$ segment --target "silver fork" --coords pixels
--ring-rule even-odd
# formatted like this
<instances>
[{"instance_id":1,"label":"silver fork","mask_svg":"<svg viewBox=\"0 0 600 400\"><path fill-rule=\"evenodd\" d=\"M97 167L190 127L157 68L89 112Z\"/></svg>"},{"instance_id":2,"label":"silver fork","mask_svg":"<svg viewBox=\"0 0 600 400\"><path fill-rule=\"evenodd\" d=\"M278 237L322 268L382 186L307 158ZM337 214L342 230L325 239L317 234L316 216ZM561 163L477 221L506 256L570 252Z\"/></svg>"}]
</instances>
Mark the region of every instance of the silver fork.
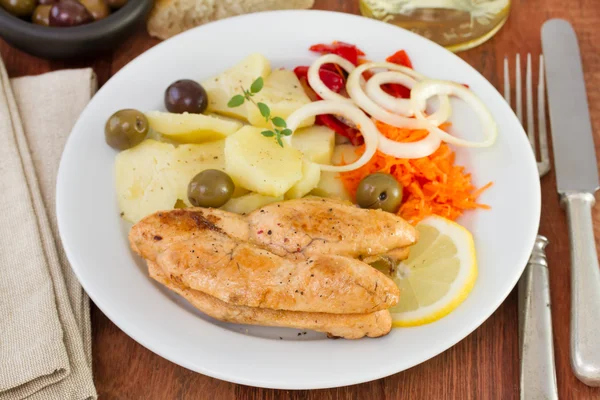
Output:
<instances>
[{"instance_id":1,"label":"silver fork","mask_svg":"<svg viewBox=\"0 0 600 400\"><path fill-rule=\"evenodd\" d=\"M520 377L520 399L558 399L555 368L549 286L549 270L544 249L549 242L544 236L538 235L529 261L518 285ZM540 157L537 165L540 179L550 171L545 107L545 88L543 56L540 56L539 67L539 78L537 94L537 115L538 125L539 155L537 149L534 115L531 53L527 54L526 72L526 131L534 153ZM517 53L515 64L515 88L516 100L513 107L521 123L525 127L523 116L521 61ZM511 105L511 89L508 57L504 58L504 95L507 102Z\"/></svg>"}]
</instances>

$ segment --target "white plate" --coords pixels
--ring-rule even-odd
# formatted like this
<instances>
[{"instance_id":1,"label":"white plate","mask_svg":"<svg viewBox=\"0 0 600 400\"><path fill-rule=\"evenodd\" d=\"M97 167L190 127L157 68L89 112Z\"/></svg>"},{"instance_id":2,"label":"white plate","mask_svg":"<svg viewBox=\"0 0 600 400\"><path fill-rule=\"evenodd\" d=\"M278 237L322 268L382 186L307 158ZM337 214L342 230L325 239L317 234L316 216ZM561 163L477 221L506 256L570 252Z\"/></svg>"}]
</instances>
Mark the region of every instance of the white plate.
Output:
<instances>
[{"instance_id":1,"label":"white plate","mask_svg":"<svg viewBox=\"0 0 600 400\"><path fill-rule=\"evenodd\" d=\"M349 385L376 379L407 369L444 351L468 335L491 315L514 287L525 266L537 232L540 213L540 186L533 154L517 118L493 86L476 71L458 57L424 38L390 25L346 14L312 11L286 11L247 15L209 24L182 34L151 49L123 68L95 95L75 126L63 155L57 184L57 213L61 236L70 262L81 283L96 305L121 329L148 349L184 367L220 379L253 386L287 389L310 389ZM499 136L496 144L490 149L457 149L458 160L472 172L477 186L493 180L494 186L483 194L480 200L492 206L492 210L468 212L460 221L474 233L479 265L479 277L470 297L453 313L437 322L416 328L394 329L386 338L354 340L327 340L323 335L284 329L241 326L217 322L196 311L184 301L148 278L145 266L129 249L126 237L128 227L121 222L116 200L113 165L116 153L105 144L103 130L106 119L117 110L130 107L145 110L164 109L163 96L165 88L176 79L187 78L201 80L222 71L252 52L262 52L271 60L274 67L306 65L317 57L307 49L310 45L335 40L357 44L372 60L381 60L399 49L407 49L417 71L429 76L468 84L486 103L499 125ZM460 103L454 110L454 121L462 136L476 137L479 124Z\"/></svg>"}]
</instances>

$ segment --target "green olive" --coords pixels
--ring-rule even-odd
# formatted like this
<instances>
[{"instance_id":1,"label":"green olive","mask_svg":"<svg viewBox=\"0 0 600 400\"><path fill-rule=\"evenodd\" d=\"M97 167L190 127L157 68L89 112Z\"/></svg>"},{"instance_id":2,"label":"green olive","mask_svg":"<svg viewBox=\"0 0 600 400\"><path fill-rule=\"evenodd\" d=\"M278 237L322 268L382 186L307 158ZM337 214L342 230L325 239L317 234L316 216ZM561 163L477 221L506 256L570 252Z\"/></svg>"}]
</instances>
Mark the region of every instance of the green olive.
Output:
<instances>
[{"instance_id":1,"label":"green olive","mask_svg":"<svg viewBox=\"0 0 600 400\"><path fill-rule=\"evenodd\" d=\"M50 10L52 6L50 5L38 5L34 11L33 15L32 16L32 23L44 26L49 26L49 18Z\"/></svg>"},{"instance_id":2,"label":"green olive","mask_svg":"<svg viewBox=\"0 0 600 400\"><path fill-rule=\"evenodd\" d=\"M232 196L235 189L235 185L229 175L222 171L213 169L208 169L196 175L190 182L188 186L188 198L191 204L197 207L207 207L218 208L225 204Z\"/></svg>"},{"instance_id":3,"label":"green olive","mask_svg":"<svg viewBox=\"0 0 600 400\"><path fill-rule=\"evenodd\" d=\"M108 145L119 150L125 150L135 146L143 141L147 134L149 129L149 124L145 115L140 111L132 109L123 109L113 114L107 121L105 127L105 138Z\"/></svg>"},{"instance_id":4,"label":"green olive","mask_svg":"<svg viewBox=\"0 0 600 400\"><path fill-rule=\"evenodd\" d=\"M94 20L99 20L107 17L110 13L110 9L105 0L79 0L91 14Z\"/></svg>"},{"instance_id":5,"label":"green olive","mask_svg":"<svg viewBox=\"0 0 600 400\"><path fill-rule=\"evenodd\" d=\"M379 209L393 213L397 213L402 201L402 186L392 175L384 173L374 173L363 178L359 184L356 195L356 201L361 208Z\"/></svg>"},{"instance_id":6,"label":"green olive","mask_svg":"<svg viewBox=\"0 0 600 400\"><path fill-rule=\"evenodd\" d=\"M6 11L15 16L20 17L27 17L31 16L37 4L37 0L0 0L0 4Z\"/></svg>"}]
</instances>

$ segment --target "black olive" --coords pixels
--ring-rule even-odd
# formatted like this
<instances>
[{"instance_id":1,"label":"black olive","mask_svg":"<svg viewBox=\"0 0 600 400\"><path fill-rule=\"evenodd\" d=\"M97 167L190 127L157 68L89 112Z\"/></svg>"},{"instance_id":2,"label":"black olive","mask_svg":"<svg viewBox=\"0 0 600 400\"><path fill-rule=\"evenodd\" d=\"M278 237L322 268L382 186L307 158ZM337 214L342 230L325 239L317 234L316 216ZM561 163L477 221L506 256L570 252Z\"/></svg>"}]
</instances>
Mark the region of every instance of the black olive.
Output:
<instances>
[{"instance_id":1,"label":"black olive","mask_svg":"<svg viewBox=\"0 0 600 400\"><path fill-rule=\"evenodd\" d=\"M50 26L63 27L77 26L88 23L93 21L93 17L83 4L76 0L60 0L60 2L53 4L50 10L49 22Z\"/></svg>"},{"instance_id":2,"label":"black olive","mask_svg":"<svg viewBox=\"0 0 600 400\"><path fill-rule=\"evenodd\" d=\"M197 82L185 79L183 80L178 80L170 85L165 92L165 99L164 99L167 110L172 113L182 113L186 112L191 113L201 113L206 110L208 103L208 97L204 88Z\"/></svg>"}]
</instances>

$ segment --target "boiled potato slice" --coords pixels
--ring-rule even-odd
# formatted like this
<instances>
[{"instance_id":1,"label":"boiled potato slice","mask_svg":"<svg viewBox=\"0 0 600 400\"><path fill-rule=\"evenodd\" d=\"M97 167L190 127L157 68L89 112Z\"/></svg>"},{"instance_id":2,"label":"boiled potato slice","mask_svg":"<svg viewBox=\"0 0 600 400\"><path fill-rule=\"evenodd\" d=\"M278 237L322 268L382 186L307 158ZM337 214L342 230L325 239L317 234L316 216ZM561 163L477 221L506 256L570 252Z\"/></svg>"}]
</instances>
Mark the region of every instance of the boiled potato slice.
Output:
<instances>
[{"instance_id":1,"label":"boiled potato slice","mask_svg":"<svg viewBox=\"0 0 600 400\"><path fill-rule=\"evenodd\" d=\"M270 63L266 57L261 54L256 53L250 55L236 65L217 76L202 82L202 85L207 92L208 100L207 112L213 112L245 120L247 120L247 106L256 107L252 104L245 104L239 107L231 108L226 105L232 97L237 94L242 94L242 87L248 90L255 79L259 77L267 78L271 71Z\"/></svg>"},{"instance_id":2,"label":"boiled potato slice","mask_svg":"<svg viewBox=\"0 0 600 400\"><path fill-rule=\"evenodd\" d=\"M262 136L260 128L246 126L226 138L225 143L225 157L226 171L236 183L249 190L268 196L278 197L283 195L297 182L302 178L302 153L287 144L283 147L279 146L273 137Z\"/></svg>"},{"instance_id":3,"label":"boiled potato slice","mask_svg":"<svg viewBox=\"0 0 600 400\"><path fill-rule=\"evenodd\" d=\"M151 128L162 135L168 138L181 143L200 143L213 141L222 139L238 130L242 125L240 121L226 120L218 117L199 114L195 114L185 113L181 114L153 111L146 114Z\"/></svg>"},{"instance_id":4,"label":"boiled potato slice","mask_svg":"<svg viewBox=\"0 0 600 400\"><path fill-rule=\"evenodd\" d=\"M350 195L344 186L337 172L326 171L322 171L319 182L316 188L311 191L311 194L321 197L331 198L350 201L352 200Z\"/></svg>"},{"instance_id":5,"label":"boiled potato slice","mask_svg":"<svg viewBox=\"0 0 600 400\"><path fill-rule=\"evenodd\" d=\"M285 119L291 114L302 106L311 102L310 98L306 94L294 72L290 70L276 69L266 79L262 90L254 96L254 101L267 104L270 108L272 117L278 116ZM268 128L271 124L260 114L260 110L252 104L247 104L248 120L253 126ZM311 117L301 123L300 127L310 126L314 124L315 118Z\"/></svg>"},{"instance_id":6,"label":"boiled potato slice","mask_svg":"<svg viewBox=\"0 0 600 400\"><path fill-rule=\"evenodd\" d=\"M177 193L166 171L170 168L174 146L170 144L148 139L133 148L123 151L117 155L115 163L116 177L116 188L119 206L124 218L134 224L144 217L160 210L172 209L177 201Z\"/></svg>"},{"instance_id":7,"label":"boiled potato slice","mask_svg":"<svg viewBox=\"0 0 600 400\"><path fill-rule=\"evenodd\" d=\"M316 187L319 183L321 172L320 167L316 164L309 161L303 160L302 171L302 178L290 189L285 193L285 199L294 199L303 197Z\"/></svg>"},{"instance_id":8,"label":"boiled potato slice","mask_svg":"<svg viewBox=\"0 0 600 400\"><path fill-rule=\"evenodd\" d=\"M361 153L359 151L357 154L357 147L350 144L343 144L335 146L331 159L331 164L336 165L346 164L350 164L354 162L360 158Z\"/></svg>"},{"instance_id":9,"label":"boiled potato slice","mask_svg":"<svg viewBox=\"0 0 600 400\"><path fill-rule=\"evenodd\" d=\"M332 156L335 144L335 132L324 126L314 126L298 130L292 137L292 146L302 152L307 159L315 163L322 164L331 164Z\"/></svg>"},{"instance_id":10,"label":"boiled potato slice","mask_svg":"<svg viewBox=\"0 0 600 400\"><path fill-rule=\"evenodd\" d=\"M247 214L268 204L284 200L283 196L275 197L262 195L258 193L252 193L252 192L239 197L230 199L226 204L221 207L223 210L240 214Z\"/></svg>"},{"instance_id":11,"label":"boiled potato slice","mask_svg":"<svg viewBox=\"0 0 600 400\"><path fill-rule=\"evenodd\" d=\"M311 193L317 196L331 198L335 198L343 200L352 201L351 197L340 178L339 173L328 171L322 171L318 185ZM335 146L333 154L331 158L331 164L338 165L343 162L347 164L355 161L359 158L360 154L357 154L356 147L349 144Z\"/></svg>"},{"instance_id":12,"label":"boiled potato slice","mask_svg":"<svg viewBox=\"0 0 600 400\"><path fill-rule=\"evenodd\" d=\"M202 144L188 144L178 146L173 152L170 168L168 172L170 181L176 192L177 198L183 201L187 206L191 206L187 194L188 185L192 178L199 173L207 169L213 169L224 170L225 165L224 152L224 140Z\"/></svg>"}]
</instances>

